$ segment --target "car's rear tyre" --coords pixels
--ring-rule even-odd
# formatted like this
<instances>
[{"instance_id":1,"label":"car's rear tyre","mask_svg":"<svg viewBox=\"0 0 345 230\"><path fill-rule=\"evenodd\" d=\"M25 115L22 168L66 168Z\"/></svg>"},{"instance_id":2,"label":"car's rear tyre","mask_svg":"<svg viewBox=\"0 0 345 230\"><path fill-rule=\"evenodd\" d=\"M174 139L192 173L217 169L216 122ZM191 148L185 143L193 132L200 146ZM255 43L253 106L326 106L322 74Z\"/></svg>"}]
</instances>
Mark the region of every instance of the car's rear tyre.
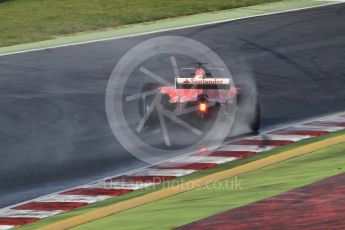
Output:
<instances>
[{"instance_id":1,"label":"car's rear tyre","mask_svg":"<svg viewBox=\"0 0 345 230\"><path fill-rule=\"evenodd\" d=\"M158 84L152 83L146 83L142 88L141 93L146 96L144 96L139 99L138 107L139 113L142 119L146 119L145 123L144 128L155 128L158 124L158 115L155 107L151 113L149 113L149 109L156 95L156 93L147 95L144 94L150 91L155 91L159 87Z\"/></svg>"},{"instance_id":2,"label":"car's rear tyre","mask_svg":"<svg viewBox=\"0 0 345 230\"><path fill-rule=\"evenodd\" d=\"M139 99L139 113L141 117L141 118L145 118L146 120L144 128L154 129L158 127L159 123L159 119L156 107L149 113L149 109L155 97L160 93L158 89L159 85L155 83L146 83L142 88L141 93L144 94L150 91L157 91L153 94L147 95ZM170 97L166 94L162 94L159 99L160 99L159 103L163 110L173 111L174 107L169 101L170 101Z\"/></svg>"}]
</instances>

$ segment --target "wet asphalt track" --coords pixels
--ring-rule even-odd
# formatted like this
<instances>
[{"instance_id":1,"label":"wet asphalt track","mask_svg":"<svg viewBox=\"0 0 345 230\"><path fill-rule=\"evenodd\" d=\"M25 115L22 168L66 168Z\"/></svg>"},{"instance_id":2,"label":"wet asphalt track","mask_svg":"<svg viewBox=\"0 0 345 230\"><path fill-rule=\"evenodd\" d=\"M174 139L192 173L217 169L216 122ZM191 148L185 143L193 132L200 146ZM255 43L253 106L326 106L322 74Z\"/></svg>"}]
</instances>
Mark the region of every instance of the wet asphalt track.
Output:
<instances>
[{"instance_id":1,"label":"wet asphalt track","mask_svg":"<svg viewBox=\"0 0 345 230\"><path fill-rule=\"evenodd\" d=\"M108 125L104 103L105 88L111 72L119 58L134 45L149 38L164 35L177 35L195 39L212 48L236 75L251 75L257 83L262 107L262 123L264 129L285 123L345 110L345 3L333 6L324 7L298 12L281 14L212 25L179 30L151 35L26 53L0 57L0 147L0 207L2 207L44 194L92 180L104 176L129 170L144 165L128 154L114 138Z\"/></svg>"}]
</instances>

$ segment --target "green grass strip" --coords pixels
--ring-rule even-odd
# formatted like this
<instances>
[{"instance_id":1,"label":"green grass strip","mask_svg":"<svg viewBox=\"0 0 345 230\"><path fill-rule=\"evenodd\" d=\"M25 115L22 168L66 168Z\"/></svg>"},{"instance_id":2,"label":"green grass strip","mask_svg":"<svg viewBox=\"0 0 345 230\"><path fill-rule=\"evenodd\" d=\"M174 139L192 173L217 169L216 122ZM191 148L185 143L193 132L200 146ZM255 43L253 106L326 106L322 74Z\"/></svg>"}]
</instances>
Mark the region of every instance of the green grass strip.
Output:
<instances>
[{"instance_id":1,"label":"green grass strip","mask_svg":"<svg viewBox=\"0 0 345 230\"><path fill-rule=\"evenodd\" d=\"M174 1L152 0L94 0L90 1L78 0L47 0L43 1L37 0L7 0L0 3L0 48L0 54L4 54L19 51L43 48L101 39L111 38L168 29L218 21L227 20L300 8L330 4L330 2L326 2L310 0L221 0L214 1L204 0L182 0Z\"/></svg>"},{"instance_id":2,"label":"green grass strip","mask_svg":"<svg viewBox=\"0 0 345 230\"><path fill-rule=\"evenodd\" d=\"M234 161L223 164L216 167L194 173L186 176L180 177L157 186L151 189L147 189L139 190L117 197L76 209L72 211L43 219L37 222L20 227L17 229L26 230L32 230L62 220L89 212L99 208L107 206L123 201L127 200L159 190L163 188L172 184L174 185L206 176L216 172L224 171L224 170L248 163L260 159L285 151L318 141L338 136L345 134L345 130L313 138L307 139L291 144L273 149L273 150L262 153L256 154L250 157Z\"/></svg>"},{"instance_id":3,"label":"green grass strip","mask_svg":"<svg viewBox=\"0 0 345 230\"><path fill-rule=\"evenodd\" d=\"M215 183L206 187L190 191L161 200L116 214L73 228L74 230L101 229L169 229L177 227L214 214L238 207L263 199L279 194L297 187L303 186L334 175L345 172L345 144L338 145L309 154L289 160L234 178Z\"/></svg>"},{"instance_id":4,"label":"green grass strip","mask_svg":"<svg viewBox=\"0 0 345 230\"><path fill-rule=\"evenodd\" d=\"M280 0L219 0L215 1L203 0L182 0L176 1L154 0L94 0L90 1L80 0L47 0L43 1L39 0L11 0L0 3L0 18L2 31L0 34L0 46L5 46L42 40L50 39L55 36L74 33L84 31L90 31L102 28L117 27L123 25L152 21L180 16L240 7L257 4L278 1Z\"/></svg>"}]
</instances>

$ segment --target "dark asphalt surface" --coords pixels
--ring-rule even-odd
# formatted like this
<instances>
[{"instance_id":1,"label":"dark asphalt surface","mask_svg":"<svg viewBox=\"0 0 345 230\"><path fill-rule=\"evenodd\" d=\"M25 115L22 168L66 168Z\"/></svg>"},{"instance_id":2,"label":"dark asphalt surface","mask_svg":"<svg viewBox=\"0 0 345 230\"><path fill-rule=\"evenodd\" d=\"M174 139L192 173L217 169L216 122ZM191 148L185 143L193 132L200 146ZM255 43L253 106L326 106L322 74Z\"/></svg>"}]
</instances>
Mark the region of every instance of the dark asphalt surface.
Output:
<instances>
[{"instance_id":1,"label":"dark asphalt surface","mask_svg":"<svg viewBox=\"0 0 345 230\"><path fill-rule=\"evenodd\" d=\"M237 77L242 75L251 76L256 80L262 107L262 123L264 129L283 124L326 114L343 111L345 106L345 3L332 6L218 24L178 30L151 35L31 52L0 57L0 147L0 207L2 207L31 198L116 173L127 171L143 165L124 150L114 137L108 125L104 104L105 88L110 75L117 61L133 46L149 38L165 35L177 35L195 39L213 49L224 61Z\"/></svg>"}]
</instances>

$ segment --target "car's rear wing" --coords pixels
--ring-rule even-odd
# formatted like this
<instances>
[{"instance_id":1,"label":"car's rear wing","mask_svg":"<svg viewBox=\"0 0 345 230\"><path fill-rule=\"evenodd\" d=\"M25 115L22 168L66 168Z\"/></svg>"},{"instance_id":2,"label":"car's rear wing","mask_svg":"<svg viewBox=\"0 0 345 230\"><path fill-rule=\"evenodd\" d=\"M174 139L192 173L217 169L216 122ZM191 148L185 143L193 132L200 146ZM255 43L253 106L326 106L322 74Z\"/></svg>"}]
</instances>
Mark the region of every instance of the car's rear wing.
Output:
<instances>
[{"instance_id":1,"label":"car's rear wing","mask_svg":"<svg viewBox=\"0 0 345 230\"><path fill-rule=\"evenodd\" d=\"M175 78L175 85L176 89L230 89L230 79L226 78L207 78L203 79L187 78Z\"/></svg>"}]
</instances>

